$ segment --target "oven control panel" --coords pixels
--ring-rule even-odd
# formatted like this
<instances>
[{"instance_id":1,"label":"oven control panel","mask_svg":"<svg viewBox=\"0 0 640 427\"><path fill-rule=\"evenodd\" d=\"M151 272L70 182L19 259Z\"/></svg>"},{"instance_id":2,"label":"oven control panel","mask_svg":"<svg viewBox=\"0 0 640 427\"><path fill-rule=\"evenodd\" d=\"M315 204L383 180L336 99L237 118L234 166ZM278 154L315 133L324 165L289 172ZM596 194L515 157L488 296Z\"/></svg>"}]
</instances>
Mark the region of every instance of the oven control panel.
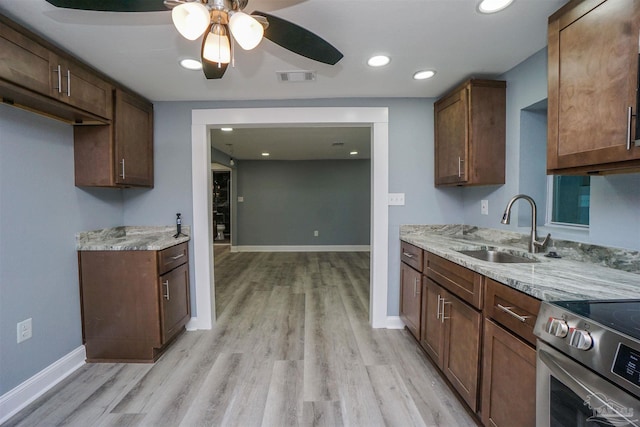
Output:
<instances>
[{"instance_id":1,"label":"oven control panel","mask_svg":"<svg viewBox=\"0 0 640 427\"><path fill-rule=\"evenodd\" d=\"M619 342L614 362L611 371L615 374L632 383L640 387L640 351L635 350Z\"/></svg>"}]
</instances>

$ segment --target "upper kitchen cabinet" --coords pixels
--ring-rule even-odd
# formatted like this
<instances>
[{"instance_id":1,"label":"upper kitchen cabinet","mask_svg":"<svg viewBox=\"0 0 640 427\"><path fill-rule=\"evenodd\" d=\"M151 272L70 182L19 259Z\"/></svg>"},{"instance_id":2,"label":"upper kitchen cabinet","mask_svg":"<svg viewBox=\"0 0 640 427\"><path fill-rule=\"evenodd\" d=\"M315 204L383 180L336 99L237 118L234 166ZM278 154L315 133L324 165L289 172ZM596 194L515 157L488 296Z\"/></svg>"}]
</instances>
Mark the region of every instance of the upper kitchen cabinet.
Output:
<instances>
[{"instance_id":1,"label":"upper kitchen cabinet","mask_svg":"<svg viewBox=\"0 0 640 427\"><path fill-rule=\"evenodd\" d=\"M144 99L116 88L114 95L114 111L112 124L100 126L74 126L74 144L75 182L76 186L122 187L153 187L154 179L153 156L153 105Z\"/></svg>"},{"instance_id":2,"label":"upper kitchen cabinet","mask_svg":"<svg viewBox=\"0 0 640 427\"><path fill-rule=\"evenodd\" d=\"M640 4L639 0L572 0L549 18L548 47L548 127L547 168L549 174L583 174L640 171L640 147L635 145L634 140L640 138L636 117L639 104L637 95L639 58Z\"/></svg>"},{"instance_id":3,"label":"upper kitchen cabinet","mask_svg":"<svg viewBox=\"0 0 640 427\"><path fill-rule=\"evenodd\" d=\"M74 123L108 123L112 116L112 85L90 69L47 42L0 16L0 96L4 102L68 121Z\"/></svg>"},{"instance_id":4,"label":"upper kitchen cabinet","mask_svg":"<svg viewBox=\"0 0 640 427\"><path fill-rule=\"evenodd\" d=\"M505 184L505 139L506 117L506 81L481 80L473 79L464 83L436 102L434 106L435 114L435 186L468 185L490 185Z\"/></svg>"}]
</instances>

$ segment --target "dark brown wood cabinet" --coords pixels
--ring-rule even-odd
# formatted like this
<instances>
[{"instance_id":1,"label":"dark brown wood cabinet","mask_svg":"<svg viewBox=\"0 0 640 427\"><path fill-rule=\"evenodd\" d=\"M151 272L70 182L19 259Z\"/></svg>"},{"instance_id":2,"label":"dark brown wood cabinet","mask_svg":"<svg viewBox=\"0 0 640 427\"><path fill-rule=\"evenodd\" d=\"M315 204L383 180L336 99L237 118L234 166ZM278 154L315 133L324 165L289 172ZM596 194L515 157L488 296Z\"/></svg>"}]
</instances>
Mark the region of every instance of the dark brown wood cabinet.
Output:
<instances>
[{"instance_id":1,"label":"dark brown wood cabinet","mask_svg":"<svg viewBox=\"0 0 640 427\"><path fill-rule=\"evenodd\" d=\"M479 80L473 79L464 83L436 102L434 106L435 120L435 186L458 185L490 185L505 184L505 142L506 120L506 81Z\"/></svg>"},{"instance_id":2,"label":"dark brown wood cabinet","mask_svg":"<svg viewBox=\"0 0 640 427\"><path fill-rule=\"evenodd\" d=\"M153 154L153 105L144 99L117 88L114 92L114 118L112 124L101 126L74 126L74 147L75 181L76 186L124 187L153 187L154 181Z\"/></svg>"},{"instance_id":3,"label":"dark brown wood cabinet","mask_svg":"<svg viewBox=\"0 0 640 427\"><path fill-rule=\"evenodd\" d=\"M636 133L638 69L639 65L640 3L636 0L573 0L549 18L548 45L548 125L547 168L549 174L584 174L632 171L640 170L640 147L634 144L634 140L640 138Z\"/></svg>"},{"instance_id":4,"label":"dark brown wood cabinet","mask_svg":"<svg viewBox=\"0 0 640 427\"><path fill-rule=\"evenodd\" d=\"M482 315L479 309L482 305L483 276L427 251L424 256L424 278L422 296L422 319L420 343L427 353L431 357L466 403L475 412L478 408L478 398L480 382L480 367L482 327Z\"/></svg>"},{"instance_id":5,"label":"dark brown wood cabinet","mask_svg":"<svg viewBox=\"0 0 640 427\"><path fill-rule=\"evenodd\" d=\"M523 293L490 279L486 279L486 286L483 357L482 378L481 418L485 426L503 427L516 425L526 427L535 425L536 361L535 338L533 328L540 305L540 301Z\"/></svg>"},{"instance_id":6,"label":"dark brown wood cabinet","mask_svg":"<svg viewBox=\"0 0 640 427\"><path fill-rule=\"evenodd\" d=\"M190 317L188 251L187 242L159 251L148 250L132 251L79 251L81 304L83 325L83 336L88 362L153 362L184 327Z\"/></svg>"},{"instance_id":7,"label":"dark brown wood cabinet","mask_svg":"<svg viewBox=\"0 0 640 427\"><path fill-rule=\"evenodd\" d=\"M422 258L423 250L405 242L401 242L401 261L400 298L400 317L416 339L420 339L421 316L422 268Z\"/></svg>"},{"instance_id":8,"label":"dark brown wood cabinet","mask_svg":"<svg viewBox=\"0 0 640 427\"><path fill-rule=\"evenodd\" d=\"M4 102L49 115L75 123L108 123L112 116L112 85L98 74L70 56L4 17L0 16L0 95Z\"/></svg>"}]
</instances>

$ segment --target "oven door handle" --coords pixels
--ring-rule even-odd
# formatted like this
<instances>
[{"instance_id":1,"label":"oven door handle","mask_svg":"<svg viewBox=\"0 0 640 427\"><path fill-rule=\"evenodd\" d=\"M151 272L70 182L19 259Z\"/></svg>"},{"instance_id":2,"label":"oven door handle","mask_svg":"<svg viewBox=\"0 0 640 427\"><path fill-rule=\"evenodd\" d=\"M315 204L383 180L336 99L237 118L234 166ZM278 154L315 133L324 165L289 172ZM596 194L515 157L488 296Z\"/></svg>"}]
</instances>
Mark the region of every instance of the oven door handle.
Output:
<instances>
[{"instance_id":1,"label":"oven door handle","mask_svg":"<svg viewBox=\"0 0 640 427\"><path fill-rule=\"evenodd\" d=\"M631 413L620 413L619 406L615 403L624 403L611 400L612 394L609 387L615 388L596 374L580 366L574 366L563 363L545 350L538 348L538 357L558 380L567 386L587 404L592 408L606 408L607 414L611 415L615 414L616 420L623 420L627 421L628 425L638 426L638 420L639 408L635 404L633 408L624 407L623 410L631 410ZM595 389L591 388L586 384L602 384L609 390Z\"/></svg>"}]
</instances>

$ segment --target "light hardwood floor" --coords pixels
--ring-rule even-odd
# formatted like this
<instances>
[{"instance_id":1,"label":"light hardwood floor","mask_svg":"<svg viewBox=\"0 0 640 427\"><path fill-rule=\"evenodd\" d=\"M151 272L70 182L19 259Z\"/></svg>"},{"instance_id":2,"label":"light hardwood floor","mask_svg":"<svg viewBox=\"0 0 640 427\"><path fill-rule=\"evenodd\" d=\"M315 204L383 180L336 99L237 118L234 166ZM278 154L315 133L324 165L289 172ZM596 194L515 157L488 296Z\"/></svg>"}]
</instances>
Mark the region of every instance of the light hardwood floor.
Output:
<instances>
[{"instance_id":1,"label":"light hardwood floor","mask_svg":"<svg viewBox=\"0 0 640 427\"><path fill-rule=\"evenodd\" d=\"M406 331L373 329L368 324L369 288L369 253L230 253L224 246L215 248L216 307L218 319L213 331L184 332L156 364L87 364L7 422L7 426L303 426L472 426L476 425Z\"/></svg>"}]
</instances>

